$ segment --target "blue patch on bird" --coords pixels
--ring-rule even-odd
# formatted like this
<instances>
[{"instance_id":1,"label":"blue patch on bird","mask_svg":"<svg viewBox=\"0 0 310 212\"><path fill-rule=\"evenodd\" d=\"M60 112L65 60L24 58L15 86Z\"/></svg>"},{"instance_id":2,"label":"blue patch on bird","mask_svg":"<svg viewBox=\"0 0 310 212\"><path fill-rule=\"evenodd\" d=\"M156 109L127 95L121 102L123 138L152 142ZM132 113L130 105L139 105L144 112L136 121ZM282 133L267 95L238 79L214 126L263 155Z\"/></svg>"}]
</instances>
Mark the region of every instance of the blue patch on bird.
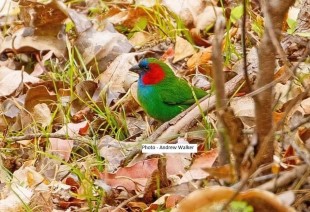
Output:
<instances>
[{"instance_id":1,"label":"blue patch on bird","mask_svg":"<svg viewBox=\"0 0 310 212\"><path fill-rule=\"evenodd\" d=\"M146 60L148 59L144 59L140 61L139 66L139 67L144 69L148 69L148 64L150 63Z\"/></svg>"}]
</instances>

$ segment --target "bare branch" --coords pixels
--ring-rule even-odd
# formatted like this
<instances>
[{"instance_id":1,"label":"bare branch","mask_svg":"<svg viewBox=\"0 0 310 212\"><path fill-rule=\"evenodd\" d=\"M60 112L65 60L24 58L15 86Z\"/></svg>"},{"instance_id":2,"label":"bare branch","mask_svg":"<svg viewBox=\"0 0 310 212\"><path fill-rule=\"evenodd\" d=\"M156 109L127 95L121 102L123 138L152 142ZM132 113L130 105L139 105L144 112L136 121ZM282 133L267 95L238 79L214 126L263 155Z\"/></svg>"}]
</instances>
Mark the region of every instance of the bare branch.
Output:
<instances>
[{"instance_id":1,"label":"bare branch","mask_svg":"<svg viewBox=\"0 0 310 212\"><path fill-rule=\"evenodd\" d=\"M265 17L265 31L259 50L259 73L256 86L258 89L272 83L274 76L276 54L277 50L281 51L278 46L283 22L286 14L289 8L294 2L294 0L283 1L275 0L270 1L262 1L262 6ZM256 151L258 166L262 164L271 162L273 159L274 148L273 147L273 136L269 137L269 133L272 128L272 104L273 102L272 87L269 87L254 97L255 103L256 126L258 137L258 143ZM263 152L261 149L263 142L265 146ZM264 141L268 135L269 140L265 143ZM255 171L255 168L251 169Z\"/></svg>"}]
</instances>

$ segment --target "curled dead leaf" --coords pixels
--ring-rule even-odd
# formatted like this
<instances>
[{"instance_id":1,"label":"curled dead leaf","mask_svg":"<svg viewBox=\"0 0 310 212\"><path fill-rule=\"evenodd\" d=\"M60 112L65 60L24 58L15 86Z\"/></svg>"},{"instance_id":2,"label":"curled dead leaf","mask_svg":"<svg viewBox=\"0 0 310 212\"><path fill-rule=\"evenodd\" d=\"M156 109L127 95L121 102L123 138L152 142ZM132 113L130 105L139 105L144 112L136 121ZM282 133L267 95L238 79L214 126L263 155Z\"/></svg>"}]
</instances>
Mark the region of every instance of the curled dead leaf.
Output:
<instances>
[{"instance_id":1,"label":"curled dead leaf","mask_svg":"<svg viewBox=\"0 0 310 212\"><path fill-rule=\"evenodd\" d=\"M211 61L212 53L212 48L205 48L207 49L201 50L197 53L195 53L192 57L191 56L187 62L187 66L191 72L195 71L198 67L199 72L200 72L207 75L208 76L212 76L212 65Z\"/></svg>"},{"instance_id":2,"label":"curled dead leaf","mask_svg":"<svg viewBox=\"0 0 310 212\"><path fill-rule=\"evenodd\" d=\"M54 53L58 58L63 58L65 54L67 49L66 48L65 40L64 39L60 39L54 36L48 36L39 35L27 34L27 30L29 30L29 28L22 28L17 31L11 36L7 36L1 44L0 47L0 53L5 52L6 52L29 53L43 51L50 51ZM26 34L28 35L23 35Z\"/></svg>"},{"instance_id":3,"label":"curled dead leaf","mask_svg":"<svg viewBox=\"0 0 310 212\"><path fill-rule=\"evenodd\" d=\"M31 111L29 112L33 111L34 106L38 104L43 103L47 104L51 110L52 112L53 110L53 106L57 100L57 96L48 91L48 90L45 86L41 85L40 86L34 87L29 89L26 94L25 101L24 105L26 110Z\"/></svg>"},{"instance_id":4,"label":"curled dead leaf","mask_svg":"<svg viewBox=\"0 0 310 212\"><path fill-rule=\"evenodd\" d=\"M177 207L172 210L172 212L186 212L190 211L194 212L203 211L221 211L226 203L232 198L236 191L230 188L226 187L216 186L208 187L204 189L194 191L182 200ZM239 193L233 201L242 201L246 202L253 207L254 211L267 212L273 211L274 212L287 212L294 211L293 209L286 206L278 200L277 196L270 192L265 191L263 190L254 189Z\"/></svg>"},{"instance_id":5,"label":"curled dead leaf","mask_svg":"<svg viewBox=\"0 0 310 212\"><path fill-rule=\"evenodd\" d=\"M211 46L211 43L203 37L202 33L200 33L200 30L196 28L194 28L190 30L190 33L195 44L198 46L208 47Z\"/></svg>"}]
</instances>

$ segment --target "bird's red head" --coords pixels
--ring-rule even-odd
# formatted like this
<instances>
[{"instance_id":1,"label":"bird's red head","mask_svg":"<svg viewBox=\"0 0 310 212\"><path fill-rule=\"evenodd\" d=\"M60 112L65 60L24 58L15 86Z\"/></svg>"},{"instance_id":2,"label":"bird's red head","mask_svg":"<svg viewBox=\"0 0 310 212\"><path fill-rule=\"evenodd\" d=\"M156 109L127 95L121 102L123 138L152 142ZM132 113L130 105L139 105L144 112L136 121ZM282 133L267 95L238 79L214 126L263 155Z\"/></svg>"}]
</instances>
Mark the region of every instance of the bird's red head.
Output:
<instances>
[{"instance_id":1,"label":"bird's red head","mask_svg":"<svg viewBox=\"0 0 310 212\"><path fill-rule=\"evenodd\" d=\"M140 61L140 62L137 66L133 66L130 70L136 73L138 73L141 80L144 85L153 85L158 83L164 79L166 75L166 74L161 65L162 62L159 62L158 60L151 58L147 58L149 59L144 59Z\"/></svg>"}]
</instances>

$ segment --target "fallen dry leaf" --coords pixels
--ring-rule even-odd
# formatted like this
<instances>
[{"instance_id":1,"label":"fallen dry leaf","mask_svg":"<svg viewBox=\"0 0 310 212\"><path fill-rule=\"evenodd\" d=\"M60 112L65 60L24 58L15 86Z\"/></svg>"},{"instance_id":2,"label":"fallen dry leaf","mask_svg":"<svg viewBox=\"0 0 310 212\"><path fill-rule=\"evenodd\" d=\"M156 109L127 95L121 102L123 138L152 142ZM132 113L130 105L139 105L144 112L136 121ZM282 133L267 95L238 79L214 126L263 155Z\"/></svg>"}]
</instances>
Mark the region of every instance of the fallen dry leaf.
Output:
<instances>
[{"instance_id":1,"label":"fallen dry leaf","mask_svg":"<svg viewBox=\"0 0 310 212\"><path fill-rule=\"evenodd\" d=\"M191 44L186 40L178 36L176 38L175 52L174 56L173 63L175 63L181 60L194 54L195 52L195 50Z\"/></svg>"},{"instance_id":2,"label":"fallen dry leaf","mask_svg":"<svg viewBox=\"0 0 310 212\"><path fill-rule=\"evenodd\" d=\"M20 85L23 85L23 83L35 83L40 81L40 79L35 77L31 76L25 72L18 70L13 70L6 67L0 67L0 97L8 96L12 94L15 90L19 88Z\"/></svg>"},{"instance_id":3,"label":"fallen dry leaf","mask_svg":"<svg viewBox=\"0 0 310 212\"><path fill-rule=\"evenodd\" d=\"M43 128L48 126L51 123L52 119L52 115L50 110L47 104L43 103L42 104L38 104L34 106L33 111L33 115L34 119L36 122L41 124Z\"/></svg>"},{"instance_id":4,"label":"fallen dry leaf","mask_svg":"<svg viewBox=\"0 0 310 212\"><path fill-rule=\"evenodd\" d=\"M198 18L199 14L201 14L203 11L206 5L206 2L202 0L193 1L189 0L177 0L171 1L167 0L163 0L162 3L165 6L176 14L180 16L180 17L185 23L188 26L195 24Z\"/></svg>"},{"instance_id":5,"label":"fallen dry leaf","mask_svg":"<svg viewBox=\"0 0 310 212\"><path fill-rule=\"evenodd\" d=\"M107 23L103 31L97 31L89 20L82 14L72 11L72 15L71 13L70 16L75 25L79 27L80 32L79 36L75 42L75 44L79 51L85 64L94 67L93 74L100 73L106 70L110 62L114 60L119 54L127 53L131 50L132 46L124 35L117 32L111 24Z\"/></svg>"},{"instance_id":6,"label":"fallen dry leaf","mask_svg":"<svg viewBox=\"0 0 310 212\"><path fill-rule=\"evenodd\" d=\"M15 118L20 112L20 110L19 106L24 104L23 103L22 100L18 99L20 98L13 99L9 98L5 100L1 103L1 113L7 117L11 118Z\"/></svg>"},{"instance_id":7,"label":"fallen dry leaf","mask_svg":"<svg viewBox=\"0 0 310 212\"><path fill-rule=\"evenodd\" d=\"M135 210L144 211L147 207L147 205L143 202L130 202L126 205L133 211Z\"/></svg>"},{"instance_id":8,"label":"fallen dry leaf","mask_svg":"<svg viewBox=\"0 0 310 212\"><path fill-rule=\"evenodd\" d=\"M284 112L280 112L274 111L273 114L273 120L276 125L279 121L283 120L282 119L284 114Z\"/></svg>"},{"instance_id":9,"label":"fallen dry leaf","mask_svg":"<svg viewBox=\"0 0 310 212\"><path fill-rule=\"evenodd\" d=\"M93 81L88 80L86 81L82 81L75 86L75 92L76 98L72 101L71 106L71 115L75 115L78 111L80 111L86 107L89 105L87 104L91 104L93 94L94 94L98 86L98 84L97 83Z\"/></svg>"},{"instance_id":10,"label":"fallen dry leaf","mask_svg":"<svg viewBox=\"0 0 310 212\"><path fill-rule=\"evenodd\" d=\"M203 211L217 211L218 208L222 208L229 199L235 194L235 190L227 187L212 186L204 189L194 191L180 202L177 207L172 210L172 212L186 212L190 211L194 212ZM270 192L262 190L256 189L252 189L241 193L237 195L234 199L236 201L244 201L253 207L254 211L260 211L265 212L269 211L280 212L288 212L293 210L281 203L277 196Z\"/></svg>"},{"instance_id":11,"label":"fallen dry leaf","mask_svg":"<svg viewBox=\"0 0 310 212\"><path fill-rule=\"evenodd\" d=\"M194 28L190 30L190 33L195 44L198 46L208 47L211 46L211 42L205 39L202 34L201 34L199 29L195 28Z\"/></svg>"},{"instance_id":12,"label":"fallen dry leaf","mask_svg":"<svg viewBox=\"0 0 310 212\"><path fill-rule=\"evenodd\" d=\"M144 160L146 161L141 161L130 167L125 167L120 169L115 173L108 173L106 172L101 174L100 178L104 180L107 184L113 187L123 186L124 187L128 190L133 191L131 190L135 190L138 188L143 189L146 183L148 178L150 177L153 172L153 171L157 169L157 163L158 159L156 158L152 158L154 159Z\"/></svg>"},{"instance_id":13,"label":"fallen dry leaf","mask_svg":"<svg viewBox=\"0 0 310 212\"><path fill-rule=\"evenodd\" d=\"M308 99L304 99L300 104L300 106L301 106L303 110L305 115L309 115L310 113L310 98L306 98Z\"/></svg>"},{"instance_id":14,"label":"fallen dry leaf","mask_svg":"<svg viewBox=\"0 0 310 212\"><path fill-rule=\"evenodd\" d=\"M107 162L107 170L109 171L113 171L117 169L120 165L121 161L124 159L124 155L128 154L129 151L135 147L139 143L134 143L130 142L130 143L119 141L115 139L108 135L106 135L102 137L98 143L98 148L100 156L104 158Z\"/></svg>"},{"instance_id":15,"label":"fallen dry leaf","mask_svg":"<svg viewBox=\"0 0 310 212\"><path fill-rule=\"evenodd\" d=\"M138 76L129 71L129 70L136 62L135 56L138 55L135 53L124 53L116 58L109 66L106 71L99 75L97 79L98 80L99 80L100 87L102 88L107 85L110 85L110 89L117 93L125 93L130 87L132 83L138 79Z\"/></svg>"},{"instance_id":16,"label":"fallen dry leaf","mask_svg":"<svg viewBox=\"0 0 310 212\"><path fill-rule=\"evenodd\" d=\"M45 35L43 36L51 35L56 37L59 32L60 31L64 21L67 17L64 11L65 5L59 6L63 3L55 0L42 1L24 0L19 0L20 10L20 16L24 22L25 26L33 27L35 31L35 35Z\"/></svg>"},{"instance_id":17,"label":"fallen dry leaf","mask_svg":"<svg viewBox=\"0 0 310 212\"><path fill-rule=\"evenodd\" d=\"M47 104L51 110L52 111L53 111L52 108L54 107L57 100L57 96L48 90L46 86L41 85L29 89L26 94L24 106L27 111L32 112L35 105L43 103Z\"/></svg>"},{"instance_id":18,"label":"fallen dry leaf","mask_svg":"<svg viewBox=\"0 0 310 212\"><path fill-rule=\"evenodd\" d=\"M218 150L216 149L212 149L212 150L205 152L201 152L203 153L199 154L195 157L194 158L193 164L192 164L190 169L196 169L201 168L212 167L214 163L218 156Z\"/></svg>"},{"instance_id":19,"label":"fallen dry leaf","mask_svg":"<svg viewBox=\"0 0 310 212\"><path fill-rule=\"evenodd\" d=\"M208 168L212 167L213 163L214 163L218 156L218 151L217 149L213 149L213 150L208 151L200 154L195 157L193 163L190 168L182 177L178 183L179 184L180 184L193 181L194 180L206 179L205 178L210 175L202 169L207 168Z\"/></svg>"},{"instance_id":20,"label":"fallen dry leaf","mask_svg":"<svg viewBox=\"0 0 310 212\"><path fill-rule=\"evenodd\" d=\"M168 209L168 208L172 208L176 206L179 201L183 199L183 196L179 195L171 194L166 194L158 198L155 202L151 203L149 207L144 210L146 212L152 212L159 209L160 208L164 206Z\"/></svg>"},{"instance_id":21,"label":"fallen dry leaf","mask_svg":"<svg viewBox=\"0 0 310 212\"><path fill-rule=\"evenodd\" d=\"M276 107L280 108L286 103L291 100L295 97L299 95L302 92L301 87L289 81L285 84L277 83L274 87L275 99L276 99L279 101L277 102L278 106Z\"/></svg>"},{"instance_id":22,"label":"fallen dry leaf","mask_svg":"<svg viewBox=\"0 0 310 212\"><path fill-rule=\"evenodd\" d=\"M31 53L35 52L44 51L50 51L54 53L58 58L63 58L65 57L66 47L65 41L64 39L60 39L54 36L37 36L32 34L34 33L28 32L30 28L22 28L17 31L11 36L7 36L1 44L0 47L0 53L5 52Z\"/></svg>"},{"instance_id":23,"label":"fallen dry leaf","mask_svg":"<svg viewBox=\"0 0 310 212\"><path fill-rule=\"evenodd\" d=\"M281 79L282 80L278 81L284 84L291 78L291 75L289 71L286 67L287 66L283 66L281 67L275 72L274 77L275 81L277 78L277 80Z\"/></svg>"},{"instance_id":24,"label":"fallen dry leaf","mask_svg":"<svg viewBox=\"0 0 310 212\"><path fill-rule=\"evenodd\" d=\"M129 41L133 47L138 48L142 47L144 45L148 42L152 40L152 38L153 38L151 34L147 32L141 31L142 32L137 32L131 37Z\"/></svg>"},{"instance_id":25,"label":"fallen dry leaf","mask_svg":"<svg viewBox=\"0 0 310 212\"><path fill-rule=\"evenodd\" d=\"M225 165L216 167L211 167L209 168L207 167L203 169L205 171L212 177L219 180L222 180L227 183L231 183L230 184L236 181L236 177L234 171L230 165L228 164Z\"/></svg>"},{"instance_id":26,"label":"fallen dry leaf","mask_svg":"<svg viewBox=\"0 0 310 212\"><path fill-rule=\"evenodd\" d=\"M212 6L209 6L205 7L204 11L198 15L194 22L196 28L200 29L198 30L203 30L207 27L213 26L214 25L216 20L220 17L223 17L223 9L220 7Z\"/></svg>"},{"instance_id":27,"label":"fallen dry leaf","mask_svg":"<svg viewBox=\"0 0 310 212\"><path fill-rule=\"evenodd\" d=\"M130 71L129 73L129 68L133 66L136 62L135 58L136 54L134 53L129 53L127 54L123 54L117 57L109 66L106 71L99 75L97 79L99 85L97 90L94 95L94 99L97 100L103 95L102 92L106 95L106 100L108 106L113 100L118 99L119 95L128 91L133 82L137 80L138 76Z\"/></svg>"},{"instance_id":28,"label":"fallen dry leaf","mask_svg":"<svg viewBox=\"0 0 310 212\"><path fill-rule=\"evenodd\" d=\"M134 190L138 188L143 190L144 186L145 186L148 179L157 168L158 157L141 161L140 161L129 167L120 168L119 170L114 173L108 173L106 172L101 174L101 179L105 180L107 184L113 187L122 186L129 190ZM189 165L190 161L189 158L190 158L189 154L170 154L166 155L167 159L167 166L166 168L168 176L171 175L181 174L185 172L185 168Z\"/></svg>"},{"instance_id":29,"label":"fallen dry leaf","mask_svg":"<svg viewBox=\"0 0 310 212\"><path fill-rule=\"evenodd\" d=\"M11 187L11 192L4 198L0 200L0 207L2 211L23 211L24 209L24 204L28 204L30 201L31 196L32 198L33 193L30 188L25 188L25 187L14 184L12 184Z\"/></svg>"},{"instance_id":30,"label":"fallen dry leaf","mask_svg":"<svg viewBox=\"0 0 310 212\"><path fill-rule=\"evenodd\" d=\"M2 115L0 115L0 131L4 132L7 128L9 125L7 124L9 124L6 118ZM1 113L1 109L0 111Z\"/></svg>"},{"instance_id":31,"label":"fallen dry leaf","mask_svg":"<svg viewBox=\"0 0 310 212\"><path fill-rule=\"evenodd\" d=\"M254 105L254 101L252 97L236 97L232 99L231 104L230 104L236 117L239 117L243 123L244 124L248 127L250 127L254 126L254 120L255 114Z\"/></svg>"},{"instance_id":32,"label":"fallen dry leaf","mask_svg":"<svg viewBox=\"0 0 310 212\"><path fill-rule=\"evenodd\" d=\"M50 51L44 55L43 56L42 60L35 65L34 69L31 73L30 75L36 77L40 76L41 75L46 71L47 71L43 65L45 62L52 58L53 54L53 53L54 52Z\"/></svg>"},{"instance_id":33,"label":"fallen dry leaf","mask_svg":"<svg viewBox=\"0 0 310 212\"><path fill-rule=\"evenodd\" d=\"M128 8L127 10L123 10L117 11L117 9L113 9L115 10L110 12L112 13L107 15L108 16L107 20L111 23L115 25L121 25L129 28L133 28L137 22L143 18L148 19L148 16L144 9L140 7L137 7L133 8Z\"/></svg>"},{"instance_id":34,"label":"fallen dry leaf","mask_svg":"<svg viewBox=\"0 0 310 212\"><path fill-rule=\"evenodd\" d=\"M12 0L6 0L4 1L0 1L0 25L2 26L9 25L15 22L17 18L20 11L18 4L18 3ZM0 37L0 41L1 43L1 39Z\"/></svg>"},{"instance_id":35,"label":"fallen dry leaf","mask_svg":"<svg viewBox=\"0 0 310 212\"><path fill-rule=\"evenodd\" d=\"M192 72L198 68L199 71L209 76L212 76L212 65L211 60L212 52L212 48L207 48L202 50L201 50L197 53L195 53L192 57L191 56L187 62L187 65L188 67L191 71Z\"/></svg>"},{"instance_id":36,"label":"fallen dry leaf","mask_svg":"<svg viewBox=\"0 0 310 212\"><path fill-rule=\"evenodd\" d=\"M61 159L65 161L68 161L70 158L71 153L73 146L73 140L68 140L56 138L49 138L50 144L51 144L50 151L52 153L55 155L56 155Z\"/></svg>"},{"instance_id":37,"label":"fallen dry leaf","mask_svg":"<svg viewBox=\"0 0 310 212\"><path fill-rule=\"evenodd\" d=\"M72 197L70 199L66 201L64 200L59 200L58 204L60 208L67 209L72 206L75 206L80 207L84 204L85 200L82 200Z\"/></svg>"},{"instance_id":38,"label":"fallen dry leaf","mask_svg":"<svg viewBox=\"0 0 310 212\"><path fill-rule=\"evenodd\" d=\"M73 146L73 140L64 139L56 138L49 138L50 144L51 142L51 147L49 150L50 152L55 154L59 156L62 160L68 161L70 158L71 153ZM67 135L72 138L74 138L74 136L78 136L79 134L80 129L84 127L88 124L87 121L85 121L80 123L74 124L76 123L70 123L64 126L59 130L55 132L56 134Z\"/></svg>"}]
</instances>

